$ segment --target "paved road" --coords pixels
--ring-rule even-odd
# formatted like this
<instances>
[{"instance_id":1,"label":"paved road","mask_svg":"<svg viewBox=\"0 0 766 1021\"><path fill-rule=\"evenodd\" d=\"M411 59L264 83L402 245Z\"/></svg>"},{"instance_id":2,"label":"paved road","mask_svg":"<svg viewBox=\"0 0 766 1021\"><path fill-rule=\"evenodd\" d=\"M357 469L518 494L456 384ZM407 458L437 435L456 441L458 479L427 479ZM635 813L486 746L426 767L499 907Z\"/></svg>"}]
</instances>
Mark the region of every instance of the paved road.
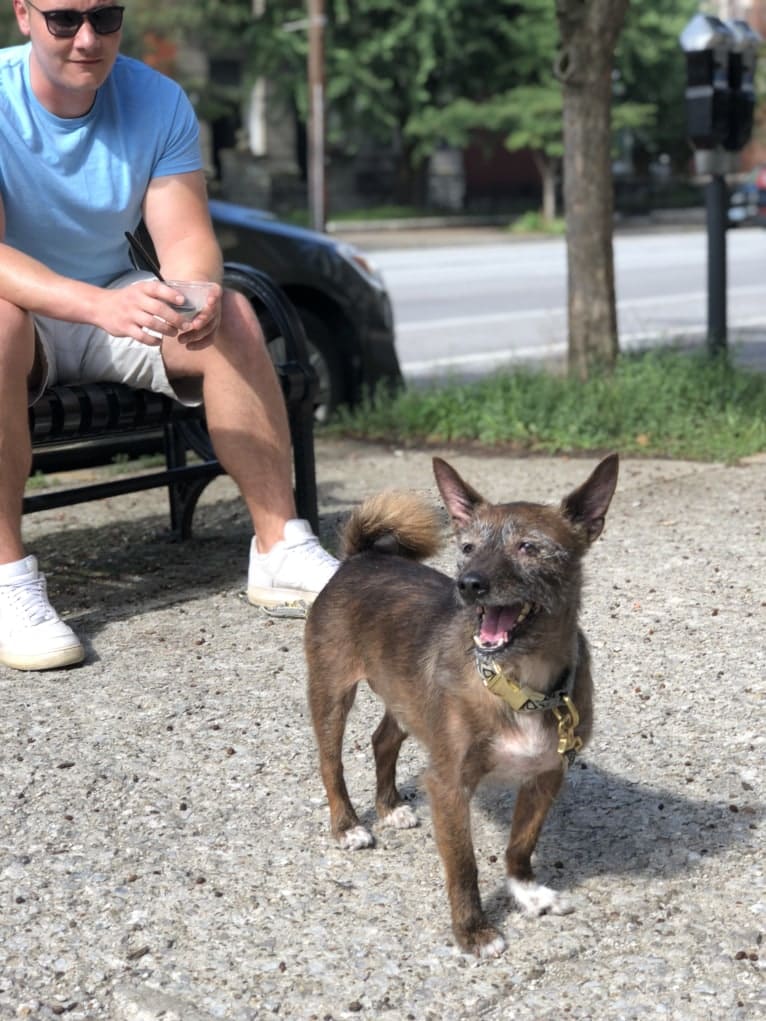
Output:
<instances>
[{"instance_id":1,"label":"paved road","mask_svg":"<svg viewBox=\"0 0 766 1021\"><path fill-rule=\"evenodd\" d=\"M367 246L382 270L393 301L397 325L397 347L405 376L412 381L447 372L468 376L483 374L498 366L520 361L544 362L559 359L566 351L567 314L566 251L563 239L519 240L493 229L445 235L429 230L420 237L412 231L399 247L391 247L390 239L368 234ZM626 349L679 337L701 340L707 332L707 243L704 231L697 229L618 233L615 238L615 271L621 346ZM728 322L732 347L744 341L750 346L766 333L766 307L763 278L766 233L757 227L728 233ZM766 348L759 356L766 360Z\"/></svg>"}]
</instances>

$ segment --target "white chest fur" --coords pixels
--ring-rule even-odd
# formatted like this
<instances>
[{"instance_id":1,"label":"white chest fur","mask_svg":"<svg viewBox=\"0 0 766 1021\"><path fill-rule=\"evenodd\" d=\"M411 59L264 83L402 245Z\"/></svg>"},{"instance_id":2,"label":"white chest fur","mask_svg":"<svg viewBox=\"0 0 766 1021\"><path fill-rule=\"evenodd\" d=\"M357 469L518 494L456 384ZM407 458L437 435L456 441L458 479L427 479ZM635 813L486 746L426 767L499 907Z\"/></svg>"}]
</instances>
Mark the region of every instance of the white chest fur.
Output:
<instances>
[{"instance_id":1,"label":"white chest fur","mask_svg":"<svg viewBox=\"0 0 766 1021\"><path fill-rule=\"evenodd\" d=\"M543 713L531 712L515 714L515 726L507 729L493 741L493 779L505 778L509 781L522 781L541 773L556 769L561 764L557 749L558 743L556 729L544 726Z\"/></svg>"}]
</instances>

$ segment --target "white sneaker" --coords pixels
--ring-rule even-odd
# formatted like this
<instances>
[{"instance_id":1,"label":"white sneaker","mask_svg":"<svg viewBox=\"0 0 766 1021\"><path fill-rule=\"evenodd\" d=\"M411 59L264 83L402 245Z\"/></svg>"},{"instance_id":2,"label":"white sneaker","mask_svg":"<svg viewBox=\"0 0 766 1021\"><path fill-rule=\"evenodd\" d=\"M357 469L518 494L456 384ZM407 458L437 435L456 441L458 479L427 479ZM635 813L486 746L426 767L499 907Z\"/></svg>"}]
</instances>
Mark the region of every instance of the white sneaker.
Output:
<instances>
[{"instance_id":1,"label":"white sneaker","mask_svg":"<svg viewBox=\"0 0 766 1021\"><path fill-rule=\"evenodd\" d=\"M323 549L307 521L300 519L293 519L285 523L283 540L276 543L268 553L259 555L253 538L250 554L247 595L251 604L267 607L283 605L293 606L301 603L310 604L338 569L339 562Z\"/></svg>"},{"instance_id":2,"label":"white sneaker","mask_svg":"<svg viewBox=\"0 0 766 1021\"><path fill-rule=\"evenodd\" d=\"M48 601L45 577L39 572L36 557L28 556L14 565L4 565L0 579L0 664L19 670L42 670L62 667L81 662L84 657L84 649L74 632L60 618Z\"/></svg>"}]
</instances>

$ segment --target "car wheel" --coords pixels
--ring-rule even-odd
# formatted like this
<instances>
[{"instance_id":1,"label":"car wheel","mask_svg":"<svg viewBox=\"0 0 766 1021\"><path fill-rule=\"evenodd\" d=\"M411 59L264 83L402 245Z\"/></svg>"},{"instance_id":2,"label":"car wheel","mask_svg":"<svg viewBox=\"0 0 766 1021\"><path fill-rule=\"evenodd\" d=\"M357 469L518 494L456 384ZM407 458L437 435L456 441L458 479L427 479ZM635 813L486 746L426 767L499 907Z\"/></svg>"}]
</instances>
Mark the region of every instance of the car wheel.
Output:
<instances>
[{"instance_id":1,"label":"car wheel","mask_svg":"<svg viewBox=\"0 0 766 1021\"><path fill-rule=\"evenodd\" d=\"M333 342L332 334L322 319L312 310L297 305L297 311L303 323L307 339L309 360L317 375L319 384L318 397L315 412L315 418L318 423L326 422L334 411L347 400L347 383L341 357L337 347Z\"/></svg>"}]
</instances>

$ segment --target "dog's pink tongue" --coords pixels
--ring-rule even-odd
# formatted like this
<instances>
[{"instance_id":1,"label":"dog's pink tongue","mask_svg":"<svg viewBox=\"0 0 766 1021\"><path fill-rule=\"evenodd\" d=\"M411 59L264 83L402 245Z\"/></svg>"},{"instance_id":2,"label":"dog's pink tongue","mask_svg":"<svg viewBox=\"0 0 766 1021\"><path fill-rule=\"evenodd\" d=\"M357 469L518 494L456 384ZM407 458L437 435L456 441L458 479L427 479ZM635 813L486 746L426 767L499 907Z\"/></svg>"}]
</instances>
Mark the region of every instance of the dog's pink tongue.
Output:
<instances>
[{"instance_id":1,"label":"dog's pink tongue","mask_svg":"<svg viewBox=\"0 0 766 1021\"><path fill-rule=\"evenodd\" d=\"M515 604L511 606L490 606L485 608L479 636L482 643L488 645L494 645L505 641L506 633L512 630L515 625L523 604Z\"/></svg>"}]
</instances>

